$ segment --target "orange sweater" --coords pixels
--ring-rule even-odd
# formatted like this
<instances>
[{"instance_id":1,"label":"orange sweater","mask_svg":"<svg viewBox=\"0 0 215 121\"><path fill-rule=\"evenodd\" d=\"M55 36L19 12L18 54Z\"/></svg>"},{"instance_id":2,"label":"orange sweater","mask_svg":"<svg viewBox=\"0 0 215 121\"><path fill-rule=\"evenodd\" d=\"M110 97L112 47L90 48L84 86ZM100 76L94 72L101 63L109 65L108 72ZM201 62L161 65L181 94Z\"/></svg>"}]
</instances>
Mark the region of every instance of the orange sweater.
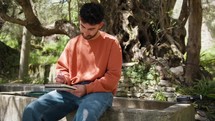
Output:
<instances>
[{"instance_id":1,"label":"orange sweater","mask_svg":"<svg viewBox=\"0 0 215 121\"><path fill-rule=\"evenodd\" d=\"M91 83L87 84L86 83L86 87L87 93L98 92L111 92L115 95L117 87L118 86L118 82L121 76L122 59L122 55L121 48L116 38L104 32L100 31L100 36L93 40L87 40L82 37L82 35L80 35L72 39L68 42L57 63L57 74L62 73L60 74L66 75L65 76L67 80L66 84L72 85L83 81L91 81Z\"/></svg>"}]
</instances>

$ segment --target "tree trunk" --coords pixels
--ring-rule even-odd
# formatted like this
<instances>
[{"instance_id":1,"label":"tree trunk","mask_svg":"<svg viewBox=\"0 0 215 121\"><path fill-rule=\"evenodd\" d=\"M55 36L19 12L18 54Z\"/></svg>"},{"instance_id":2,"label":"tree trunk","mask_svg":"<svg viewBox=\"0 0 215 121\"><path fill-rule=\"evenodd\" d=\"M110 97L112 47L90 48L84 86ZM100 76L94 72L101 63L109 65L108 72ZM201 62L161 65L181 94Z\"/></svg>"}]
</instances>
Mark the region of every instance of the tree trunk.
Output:
<instances>
[{"instance_id":1,"label":"tree trunk","mask_svg":"<svg viewBox=\"0 0 215 121\"><path fill-rule=\"evenodd\" d=\"M189 26L188 30L189 34L187 46L187 54L186 61L185 76L185 80L188 85L191 85L194 80L198 78L199 69L200 59L201 41L201 34L202 16L202 9L201 0L189 0L190 4L190 11Z\"/></svg>"},{"instance_id":2,"label":"tree trunk","mask_svg":"<svg viewBox=\"0 0 215 121\"><path fill-rule=\"evenodd\" d=\"M136 0L126 0L122 1L106 0L101 0L101 4L104 6L106 14L105 19L106 25L104 29L109 33L117 36L118 40L119 40L121 45L122 45L123 57L124 62L136 61L144 56L144 52L142 52L146 49L144 48L151 49L150 46L152 42L153 44L155 39L154 32L150 30L150 19L148 18L152 17L146 12L143 4L142 1Z\"/></svg>"},{"instance_id":3,"label":"tree trunk","mask_svg":"<svg viewBox=\"0 0 215 121\"><path fill-rule=\"evenodd\" d=\"M3 19L2 20L0 16L0 31L1 29L2 28L4 24L4 20Z\"/></svg>"},{"instance_id":4,"label":"tree trunk","mask_svg":"<svg viewBox=\"0 0 215 121\"><path fill-rule=\"evenodd\" d=\"M106 14L105 19L106 25L104 29L109 33L117 36L118 40L119 40L122 47L123 57L124 62L137 61L144 61L145 57L150 57L163 58L166 56L167 60L170 64L169 67L177 66L181 65L184 59L183 55L185 50L185 41L186 32L185 28L186 27L179 25L183 23L173 19L168 14L174 7L176 0L169 1L157 0L146 0L142 1L138 0L125 0L121 1L107 0L100 0L105 9ZM182 16L185 18L187 16ZM167 56L172 56L168 58Z\"/></svg>"},{"instance_id":5,"label":"tree trunk","mask_svg":"<svg viewBox=\"0 0 215 121\"><path fill-rule=\"evenodd\" d=\"M29 60L30 48L30 44L31 34L24 26L23 28L22 43L21 47L20 60L19 76L20 81L21 80L24 80L28 75L28 70Z\"/></svg>"}]
</instances>

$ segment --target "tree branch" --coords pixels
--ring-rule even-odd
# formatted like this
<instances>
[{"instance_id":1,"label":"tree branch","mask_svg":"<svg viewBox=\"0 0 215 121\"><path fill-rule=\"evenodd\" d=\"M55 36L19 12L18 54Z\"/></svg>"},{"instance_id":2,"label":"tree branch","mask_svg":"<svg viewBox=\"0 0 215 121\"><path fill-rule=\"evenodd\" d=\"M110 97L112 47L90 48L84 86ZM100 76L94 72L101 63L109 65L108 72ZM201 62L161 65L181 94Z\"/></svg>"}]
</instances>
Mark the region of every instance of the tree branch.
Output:
<instances>
[{"instance_id":1,"label":"tree branch","mask_svg":"<svg viewBox=\"0 0 215 121\"><path fill-rule=\"evenodd\" d=\"M170 46L174 54L179 56L179 57L183 59L183 54L181 53L176 45L176 41L172 38L173 37L168 34L165 34L165 35L167 39L170 44Z\"/></svg>"},{"instance_id":2,"label":"tree branch","mask_svg":"<svg viewBox=\"0 0 215 121\"><path fill-rule=\"evenodd\" d=\"M31 2L28 0L16 0L17 3L21 6L25 16L25 20L23 20L9 16L6 11L0 11L0 17L4 20L13 23L21 25L26 27L31 33L32 34L36 36L48 36L54 34L62 34L66 35L70 37L74 36L77 34L76 27L73 23L65 21L66 20L60 20L56 21L55 25L50 27L44 27L39 20L35 14L32 8ZM0 6L1 9L2 6Z\"/></svg>"},{"instance_id":3,"label":"tree branch","mask_svg":"<svg viewBox=\"0 0 215 121\"><path fill-rule=\"evenodd\" d=\"M20 19L11 17L4 13L0 12L0 17L5 21L6 21L17 24L24 26L27 24L25 24L26 22L25 21Z\"/></svg>"}]
</instances>

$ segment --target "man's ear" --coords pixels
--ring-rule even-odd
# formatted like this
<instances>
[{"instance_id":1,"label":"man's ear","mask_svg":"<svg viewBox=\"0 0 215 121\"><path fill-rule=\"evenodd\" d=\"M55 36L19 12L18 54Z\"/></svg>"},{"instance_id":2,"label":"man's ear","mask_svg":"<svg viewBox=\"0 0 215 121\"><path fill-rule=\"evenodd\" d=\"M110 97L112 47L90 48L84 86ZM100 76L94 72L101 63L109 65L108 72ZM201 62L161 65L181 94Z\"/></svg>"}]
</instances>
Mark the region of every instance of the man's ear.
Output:
<instances>
[{"instance_id":1,"label":"man's ear","mask_svg":"<svg viewBox=\"0 0 215 121\"><path fill-rule=\"evenodd\" d=\"M104 26L105 23L103 21L99 23L100 29Z\"/></svg>"}]
</instances>

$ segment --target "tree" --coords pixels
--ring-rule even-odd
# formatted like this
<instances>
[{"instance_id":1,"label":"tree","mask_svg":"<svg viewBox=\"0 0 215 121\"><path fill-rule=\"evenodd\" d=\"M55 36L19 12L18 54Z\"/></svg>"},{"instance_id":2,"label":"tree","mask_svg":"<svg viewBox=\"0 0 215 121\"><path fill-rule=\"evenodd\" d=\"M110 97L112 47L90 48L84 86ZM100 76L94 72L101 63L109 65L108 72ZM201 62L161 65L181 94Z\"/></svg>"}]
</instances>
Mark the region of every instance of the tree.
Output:
<instances>
[{"instance_id":1,"label":"tree","mask_svg":"<svg viewBox=\"0 0 215 121\"><path fill-rule=\"evenodd\" d=\"M200 66L200 59L201 41L201 35L202 17L202 5L201 0L189 0L190 5L190 9L189 26L189 35L187 47L187 51L186 66L185 75L186 83L189 85L191 85L195 79L198 79L200 74L199 68Z\"/></svg>"},{"instance_id":2,"label":"tree","mask_svg":"<svg viewBox=\"0 0 215 121\"><path fill-rule=\"evenodd\" d=\"M147 56L164 57L168 53L172 53L169 62L172 59L177 58L182 61L184 57L182 56L185 52L185 41L186 31L184 26L188 17L183 11L180 15L180 19L176 20L172 19L170 16L171 11L175 4L175 0L169 1L146 0L142 1L136 0L127 0L114 2L114 1L105 0L101 0L101 2L104 6L107 14L106 19L107 28L104 28L110 33L116 35L119 39L121 43L123 50L124 61L126 62L134 60L140 60Z\"/></svg>"},{"instance_id":3,"label":"tree","mask_svg":"<svg viewBox=\"0 0 215 121\"><path fill-rule=\"evenodd\" d=\"M77 30L74 24L66 20L56 20L54 26L49 26L47 27L43 25L42 24L38 18L35 13L35 11L32 6L32 1L30 0L17 0L13 1L1 0L0 3L0 17L4 20L12 23L21 25L26 27L33 35L38 36L47 36L55 34L64 34L71 37L75 35L77 31L75 30ZM19 12L24 14L24 19L18 18L9 12L9 8L14 9L11 11L19 11ZM14 5L20 6L21 8L20 10L19 7L14 7Z\"/></svg>"},{"instance_id":4,"label":"tree","mask_svg":"<svg viewBox=\"0 0 215 121\"><path fill-rule=\"evenodd\" d=\"M110 33L116 35L119 39L121 43L123 51L124 61L127 62L134 60L145 61L144 57L161 58L167 62L167 64L164 64L165 68L173 67L181 65L185 63L184 55L187 51L186 65L185 70L185 78L187 83L190 83L194 80L198 78L199 73L199 69L201 41L201 29L202 15L201 0L183 0L181 12L177 20L171 17L172 11L175 4L176 0L167 1L161 0L141 0L143 1L135 0L127 0L114 2L109 0L101 0L101 2L105 7L107 13L106 20L107 28L104 28ZM185 25L189 17L189 37L187 47L185 45L185 40L186 32ZM164 76L163 78L168 78Z\"/></svg>"},{"instance_id":5,"label":"tree","mask_svg":"<svg viewBox=\"0 0 215 121\"><path fill-rule=\"evenodd\" d=\"M30 44L31 34L24 26L23 28L22 43L20 54L20 59L19 74L19 79L24 80L26 77L27 79L28 73L29 57L30 49Z\"/></svg>"},{"instance_id":6,"label":"tree","mask_svg":"<svg viewBox=\"0 0 215 121\"><path fill-rule=\"evenodd\" d=\"M20 63L19 74L19 79L23 80L28 74L28 68L29 62L28 64L30 49L30 37L32 32L35 36L46 36L56 34L64 34L68 36L74 36L77 32L74 25L71 20L67 21L63 19L61 20L57 20L54 25L48 25L45 27L39 20L36 5L33 1L26 0L22 0L10 1L9 1L4 0L0 1L0 17L4 19L4 21L6 21L24 26L22 40ZM69 7L68 5L68 10L70 14L71 12L70 7L71 1L68 1ZM2 23L3 19L0 19L1 21L0 22ZM17 6L21 6L21 10L20 7L17 7ZM71 16L68 17L71 18Z\"/></svg>"},{"instance_id":7,"label":"tree","mask_svg":"<svg viewBox=\"0 0 215 121\"><path fill-rule=\"evenodd\" d=\"M105 0L101 0L101 2L104 6L107 14L106 18L106 22L107 28L105 28L108 32L117 36L122 46L124 62L137 61L141 61L145 62L148 61L152 61L149 63L156 63L156 61L161 60L165 62L160 65L166 69L173 67L180 66L184 61L183 55L185 52L185 42L186 30L184 26L186 22L188 17L186 9L181 11L179 19L173 19L171 16L171 12L175 4L175 0L171 1L155 0L141 0L143 1L135 0L127 0L114 2L114 1ZM169 78L167 73L161 78ZM187 8L187 4L183 4L183 8ZM174 80L173 78L168 80Z\"/></svg>"}]
</instances>

